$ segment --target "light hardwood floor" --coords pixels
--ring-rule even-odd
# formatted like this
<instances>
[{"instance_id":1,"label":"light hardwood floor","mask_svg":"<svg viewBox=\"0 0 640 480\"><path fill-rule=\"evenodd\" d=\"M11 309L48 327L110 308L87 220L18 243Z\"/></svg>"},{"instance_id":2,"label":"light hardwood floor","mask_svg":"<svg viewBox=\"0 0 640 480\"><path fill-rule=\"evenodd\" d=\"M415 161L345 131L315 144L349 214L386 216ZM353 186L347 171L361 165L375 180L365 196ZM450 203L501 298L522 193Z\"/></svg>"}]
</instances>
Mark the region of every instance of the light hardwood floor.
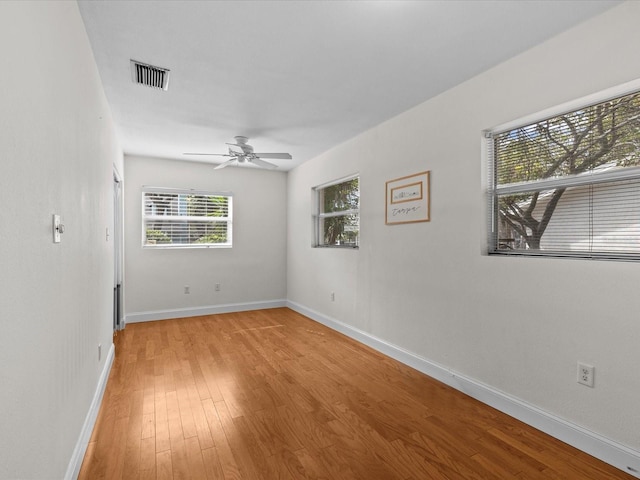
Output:
<instances>
[{"instance_id":1,"label":"light hardwood floor","mask_svg":"<svg viewBox=\"0 0 640 480\"><path fill-rule=\"evenodd\" d=\"M80 473L79 479L243 479L247 480L306 479L418 480L428 479L628 479L632 477L381 354L288 309L276 309L132 324L115 337L116 355L101 409Z\"/></svg>"}]
</instances>

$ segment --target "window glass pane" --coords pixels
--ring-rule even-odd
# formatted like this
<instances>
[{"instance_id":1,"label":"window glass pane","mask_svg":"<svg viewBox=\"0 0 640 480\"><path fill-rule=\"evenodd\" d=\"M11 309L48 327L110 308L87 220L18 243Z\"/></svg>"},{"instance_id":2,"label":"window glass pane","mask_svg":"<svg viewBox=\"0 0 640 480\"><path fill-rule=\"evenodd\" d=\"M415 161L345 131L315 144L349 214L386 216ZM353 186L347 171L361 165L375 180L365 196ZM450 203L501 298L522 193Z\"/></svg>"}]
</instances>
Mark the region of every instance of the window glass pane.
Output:
<instances>
[{"instance_id":1,"label":"window glass pane","mask_svg":"<svg viewBox=\"0 0 640 480\"><path fill-rule=\"evenodd\" d=\"M358 177L345 182L326 187L320 190L320 213L329 213L350 210L357 210L359 207L359 192Z\"/></svg>"},{"instance_id":2,"label":"window glass pane","mask_svg":"<svg viewBox=\"0 0 640 480\"><path fill-rule=\"evenodd\" d=\"M344 215L322 218L320 220L320 230L322 235L321 244L325 246L349 246L354 247L359 245L359 214L352 214L350 215Z\"/></svg>"},{"instance_id":3,"label":"window glass pane","mask_svg":"<svg viewBox=\"0 0 640 480\"><path fill-rule=\"evenodd\" d=\"M590 185L511 195L502 195L498 197L500 211L497 241L499 250L508 251L534 251L554 253L631 254L640 254L640 180L609 182ZM555 206L549 206L555 202Z\"/></svg>"},{"instance_id":4,"label":"window glass pane","mask_svg":"<svg viewBox=\"0 0 640 480\"><path fill-rule=\"evenodd\" d=\"M497 185L531 181L589 173L595 170L640 166L640 93L636 93L508 131L495 136L495 160Z\"/></svg>"},{"instance_id":5,"label":"window glass pane","mask_svg":"<svg viewBox=\"0 0 640 480\"><path fill-rule=\"evenodd\" d=\"M205 196L187 195L187 215L193 216L226 217L228 214L228 197L222 196Z\"/></svg>"},{"instance_id":6,"label":"window glass pane","mask_svg":"<svg viewBox=\"0 0 640 480\"><path fill-rule=\"evenodd\" d=\"M148 245L168 244L179 245L202 244L218 244L227 242L227 222L221 222L183 221L167 220L165 221L150 221L146 222L146 236Z\"/></svg>"},{"instance_id":7,"label":"window glass pane","mask_svg":"<svg viewBox=\"0 0 640 480\"><path fill-rule=\"evenodd\" d=\"M586 187L582 187L575 196L563 189L499 196L499 204L501 213L498 228L498 249L509 250L538 250L565 251L572 250L570 245L579 244L589 237L590 232L589 205L589 195L580 191ZM547 216L552 202L557 202L553 217ZM543 221L547 223L547 227L543 229L541 225ZM537 235L541 230L544 235ZM531 227L536 224L538 228Z\"/></svg>"}]
</instances>

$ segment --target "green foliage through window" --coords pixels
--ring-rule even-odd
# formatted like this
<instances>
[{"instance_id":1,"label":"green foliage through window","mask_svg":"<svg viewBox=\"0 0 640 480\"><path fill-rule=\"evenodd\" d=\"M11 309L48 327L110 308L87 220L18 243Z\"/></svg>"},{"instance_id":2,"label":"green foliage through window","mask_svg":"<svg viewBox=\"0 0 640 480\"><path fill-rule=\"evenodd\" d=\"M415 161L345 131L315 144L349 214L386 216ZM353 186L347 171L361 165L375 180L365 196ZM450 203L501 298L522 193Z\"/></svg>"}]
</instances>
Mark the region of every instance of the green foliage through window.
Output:
<instances>
[{"instance_id":1,"label":"green foliage through window","mask_svg":"<svg viewBox=\"0 0 640 480\"><path fill-rule=\"evenodd\" d=\"M358 247L359 243L359 180L357 177L339 183L316 189L318 208L317 217L317 237L316 246Z\"/></svg>"}]
</instances>

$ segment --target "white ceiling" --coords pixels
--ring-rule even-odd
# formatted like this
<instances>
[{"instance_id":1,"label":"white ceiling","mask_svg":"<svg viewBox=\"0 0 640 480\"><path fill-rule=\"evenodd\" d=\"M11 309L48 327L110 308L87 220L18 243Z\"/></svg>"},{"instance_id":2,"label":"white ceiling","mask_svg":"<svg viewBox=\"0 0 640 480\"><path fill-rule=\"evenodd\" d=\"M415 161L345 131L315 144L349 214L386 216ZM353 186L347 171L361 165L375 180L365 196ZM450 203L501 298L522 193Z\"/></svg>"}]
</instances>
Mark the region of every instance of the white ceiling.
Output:
<instances>
[{"instance_id":1,"label":"white ceiling","mask_svg":"<svg viewBox=\"0 0 640 480\"><path fill-rule=\"evenodd\" d=\"M289 169L426 100L618 3L592 0L520 1L165 1L87 1L78 2L124 151L130 154L182 159L204 159L184 156L183 152L226 153L225 142L232 142L235 135L247 136L257 152L291 152L294 160L274 160L281 170ZM133 84L131 78L130 59L170 69L170 84L167 92ZM204 157L207 161L220 162L222 157Z\"/></svg>"}]
</instances>

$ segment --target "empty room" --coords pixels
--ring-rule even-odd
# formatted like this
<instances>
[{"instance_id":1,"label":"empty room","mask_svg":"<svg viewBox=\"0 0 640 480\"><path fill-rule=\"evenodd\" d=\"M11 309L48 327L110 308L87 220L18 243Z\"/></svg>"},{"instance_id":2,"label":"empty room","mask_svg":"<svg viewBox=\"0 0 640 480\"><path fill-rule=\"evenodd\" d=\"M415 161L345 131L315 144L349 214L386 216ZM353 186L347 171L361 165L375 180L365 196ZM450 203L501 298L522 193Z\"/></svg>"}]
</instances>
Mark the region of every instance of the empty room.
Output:
<instances>
[{"instance_id":1,"label":"empty room","mask_svg":"<svg viewBox=\"0 0 640 480\"><path fill-rule=\"evenodd\" d=\"M640 268L640 2L599 0L269 1L8 1L0 2L0 135L2 216L0 266L0 480L97 479L390 480L449 479L640 479L640 348Z\"/></svg>"}]
</instances>

